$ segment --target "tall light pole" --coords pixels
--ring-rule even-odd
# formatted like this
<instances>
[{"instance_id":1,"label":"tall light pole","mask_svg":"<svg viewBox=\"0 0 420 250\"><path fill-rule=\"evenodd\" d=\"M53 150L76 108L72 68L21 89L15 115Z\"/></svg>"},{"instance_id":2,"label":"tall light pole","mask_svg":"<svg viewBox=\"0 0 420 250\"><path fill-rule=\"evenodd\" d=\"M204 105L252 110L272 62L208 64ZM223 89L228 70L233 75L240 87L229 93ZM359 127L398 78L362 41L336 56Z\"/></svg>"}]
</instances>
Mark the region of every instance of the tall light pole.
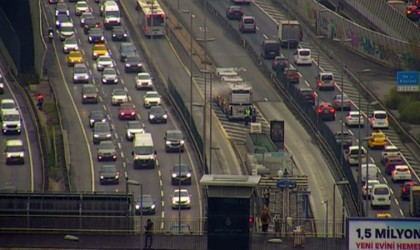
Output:
<instances>
[{"instance_id":1,"label":"tall light pole","mask_svg":"<svg viewBox=\"0 0 420 250\"><path fill-rule=\"evenodd\" d=\"M326 212L325 227L325 236L326 240L325 245L325 249L328 249L328 236L329 232L328 227L328 202L329 204L328 200L324 200L326 201L322 201L321 204L325 204L326 208Z\"/></svg>"},{"instance_id":2,"label":"tall light pole","mask_svg":"<svg viewBox=\"0 0 420 250\"><path fill-rule=\"evenodd\" d=\"M125 176L126 180L126 190L127 200L128 202L128 198L129 186L139 186L140 190L140 200L141 206L139 207L140 213L140 249L142 249L142 240L143 222L143 188L142 184L137 181L128 179L127 171Z\"/></svg>"},{"instance_id":3,"label":"tall light pole","mask_svg":"<svg viewBox=\"0 0 420 250\"><path fill-rule=\"evenodd\" d=\"M323 10L319 10L317 15L316 18L315 26L316 36L318 39L322 39L325 37L319 35L319 26L320 14L329 10L325 9L321 9ZM321 71L320 66L320 51L321 50L317 49L317 66L318 74L317 78L319 78L320 72ZM319 103L320 97L320 93L318 85L318 83L316 83L316 88L317 98L316 105L318 106L321 104ZM319 116L317 113L317 127L319 124ZM320 80L322 79L317 79Z\"/></svg>"},{"instance_id":4,"label":"tall light pole","mask_svg":"<svg viewBox=\"0 0 420 250\"><path fill-rule=\"evenodd\" d=\"M179 154L178 162L179 166L178 167L178 181L179 179L178 186L178 233L180 233L181 225L181 184L182 180L181 175L181 148L179 148L179 151L178 156Z\"/></svg>"},{"instance_id":5,"label":"tall light pole","mask_svg":"<svg viewBox=\"0 0 420 250\"><path fill-rule=\"evenodd\" d=\"M358 154L358 162L359 176L358 180L359 188L359 210L363 212L363 208L362 187L361 171L362 161L362 157L361 153L362 147L361 126L361 118L362 114L361 105L361 91L358 91L358 107L359 111L358 124L358 149L359 147ZM367 73L371 72L371 69L366 68L368 69L364 69L359 72L360 78L360 84L363 84L363 75ZM365 125L368 126L368 125L365 121Z\"/></svg>"},{"instance_id":6,"label":"tall light pole","mask_svg":"<svg viewBox=\"0 0 420 250\"><path fill-rule=\"evenodd\" d=\"M349 185L349 181L345 180L341 180L343 181L338 181L334 183L333 188L333 237L335 243L336 235L336 186L345 185ZM344 200L344 197L341 198Z\"/></svg>"}]
</instances>

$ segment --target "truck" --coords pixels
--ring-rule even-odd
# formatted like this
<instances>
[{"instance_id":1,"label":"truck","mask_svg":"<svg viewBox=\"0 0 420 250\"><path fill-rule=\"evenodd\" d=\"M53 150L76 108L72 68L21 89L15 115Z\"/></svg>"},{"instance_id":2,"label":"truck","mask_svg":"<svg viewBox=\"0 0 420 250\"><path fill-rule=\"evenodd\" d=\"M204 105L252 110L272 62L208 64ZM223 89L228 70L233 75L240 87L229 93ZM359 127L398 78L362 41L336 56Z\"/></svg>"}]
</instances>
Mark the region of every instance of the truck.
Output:
<instances>
[{"instance_id":1,"label":"truck","mask_svg":"<svg viewBox=\"0 0 420 250\"><path fill-rule=\"evenodd\" d=\"M297 48L299 44L302 39L303 34L302 33L299 22L295 20L280 20L277 27L278 29L278 37L280 44L282 48Z\"/></svg>"},{"instance_id":2,"label":"truck","mask_svg":"<svg viewBox=\"0 0 420 250\"><path fill-rule=\"evenodd\" d=\"M245 117L245 109L252 107L253 103L253 99L252 86L248 83L243 80L234 69L223 68L217 70L217 75L220 76L221 81L222 85L219 89L217 96L215 97L215 101L222 111L226 116L228 120L243 120Z\"/></svg>"},{"instance_id":3,"label":"truck","mask_svg":"<svg viewBox=\"0 0 420 250\"><path fill-rule=\"evenodd\" d=\"M411 187L410 200L409 208L410 210L410 216L415 217L420 217L420 186L413 186Z\"/></svg>"}]
</instances>

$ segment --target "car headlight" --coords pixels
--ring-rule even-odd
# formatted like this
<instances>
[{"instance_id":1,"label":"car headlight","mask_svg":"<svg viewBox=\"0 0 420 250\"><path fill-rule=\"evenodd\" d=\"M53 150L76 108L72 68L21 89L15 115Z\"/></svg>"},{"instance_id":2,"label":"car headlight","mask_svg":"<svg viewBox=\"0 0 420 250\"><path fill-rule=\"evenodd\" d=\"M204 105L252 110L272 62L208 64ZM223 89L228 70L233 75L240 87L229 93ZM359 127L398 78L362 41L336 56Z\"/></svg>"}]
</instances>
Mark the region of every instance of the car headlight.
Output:
<instances>
[{"instance_id":1,"label":"car headlight","mask_svg":"<svg viewBox=\"0 0 420 250\"><path fill-rule=\"evenodd\" d=\"M117 179L119 179L119 174L118 174L114 177Z\"/></svg>"},{"instance_id":2,"label":"car headlight","mask_svg":"<svg viewBox=\"0 0 420 250\"><path fill-rule=\"evenodd\" d=\"M172 175L173 178L176 178L177 176L176 172L175 174L174 172Z\"/></svg>"},{"instance_id":3,"label":"car headlight","mask_svg":"<svg viewBox=\"0 0 420 250\"><path fill-rule=\"evenodd\" d=\"M102 80L102 82L106 82L107 81L104 77Z\"/></svg>"},{"instance_id":4,"label":"car headlight","mask_svg":"<svg viewBox=\"0 0 420 250\"><path fill-rule=\"evenodd\" d=\"M55 15L57 16L59 12L57 11L59 10L56 10Z\"/></svg>"},{"instance_id":5,"label":"car headlight","mask_svg":"<svg viewBox=\"0 0 420 250\"><path fill-rule=\"evenodd\" d=\"M140 160L140 157L139 156L135 156L135 160Z\"/></svg>"},{"instance_id":6,"label":"car headlight","mask_svg":"<svg viewBox=\"0 0 420 250\"><path fill-rule=\"evenodd\" d=\"M180 144L184 144L185 142L186 141L182 140L181 139Z\"/></svg>"},{"instance_id":7,"label":"car headlight","mask_svg":"<svg viewBox=\"0 0 420 250\"><path fill-rule=\"evenodd\" d=\"M115 78L114 81L117 82L120 80L117 78Z\"/></svg>"},{"instance_id":8,"label":"car headlight","mask_svg":"<svg viewBox=\"0 0 420 250\"><path fill-rule=\"evenodd\" d=\"M149 159L153 160L155 157L154 156L150 156Z\"/></svg>"},{"instance_id":9,"label":"car headlight","mask_svg":"<svg viewBox=\"0 0 420 250\"><path fill-rule=\"evenodd\" d=\"M130 67L130 64L125 64L126 67Z\"/></svg>"},{"instance_id":10,"label":"car headlight","mask_svg":"<svg viewBox=\"0 0 420 250\"><path fill-rule=\"evenodd\" d=\"M101 38L102 42L104 40L104 36L101 36L100 40Z\"/></svg>"},{"instance_id":11,"label":"car headlight","mask_svg":"<svg viewBox=\"0 0 420 250\"><path fill-rule=\"evenodd\" d=\"M0 88L4 88L4 84L2 83L0 83Z\"/></svg>"},{"instance_id":12,"label":"car headlight","mask_svg":"<svg viewBox=\"0 0 420 250\"><path fill-rule=\"evenodd\" d=\"M93 55L96 56L98 55L97 52L94 52Z\"/></svg>"},{"instance_id":13,"label":"car headlight","mask_svg":"<svg viewBox=\"0 0 420 250\"><path fill-rule=\"evenodd\" d=\"M60 24L60 22L58 21L56 21L56 26L59 26Z\"/></svg>"},{"instance_id":14,"label":"car headlight","mask_svg":"<svg viewBox=\"0 0 420 250\"><path fill-rule=\"evenodd\" d=\"M155 205L154 203L151 207L151 209L155 209Z\"/></svg>"},{"instance_id":15,"label":"car headlight","mask_svg":"<svg viewBox=\"0 0 420 250\"><path fill-rule=\"evenodd\" d=\"M11 158L12 156L11 152L10 154L9 152L7 155L7 158Z\"/></svg>"},{"instance_id":16,"label":"car headlight","mask_svg":"<svg viewBox=\"0 0 420 250\"><path fill-rule=\"evenodd\" d=\"M111 35L114 37L117 35L113 34Z\"/></svg>"},{"instance_id":17,"label":"car headlight","mask_svg":"<svg viewBox=\"0 0 420 250\"><path fill-rule=\"evenodd\" d=\"M164 117L162 118L167 119L167 115L166 114L162 116Z\"/></svg>"},{"instance_id":18,"label":"car headlight","mask_svg":"<svg viewBox=\"0 0 420 250\"><path fill-rule=\"evenodd\" d=\"M154 119L156 117L154 115L150 115L149 117L150 119Z\"/></svg>"},{"instance_id":19,"label":"car headlight","mask_svg":"<svg viewBox=\"0 0 420 250\"><path fill-rule=\"evenodd\" d=\"M94 137L97 138L99 137L99 135L95 134L94 133Z\"/></svg>"},{"instance_id":20,"label":"car headlight","mask_svg":"<svg viewBox=\"0 0 420 250\"><path fill-rule=\"evenodd\" d=\"M21 127L21 123L18 123L17 126L19 129Z\"/></svg>"},{"instance_id":21,"label":"car headlight","mask_svg":"<svg viewBox=\"0 0 420 250\"><path fill-rule=\"evenodd\" d=\"M141 64L137 64L138 67L141 67L143 65Z\"/></svg>"},{"instance_id":22,"label":"car headlight","mask_svg":"<svg viewBox=\"0 0 420 250\"><path fill-rule=\"evenodd\" d=\"M187 177L191 177L191 173L187 173L186 177L187 175Z\"/></svg>"},{"instance_id":23,"label":"car headlight","mask_svg":"<svg viewBox=\"0 0 420 250\"><path fill-rule=\"evenodd\" d=\"M103 177L101 174L100 179L104 179L104 175Z\"/></svg>"},{"instance_id":24,"label":"car headlight","mask_svg":"<svg viewBox=\"0 0 420 250\"><path fill-rule=\"evenodd\" d=\"M127 37L127 34L124 34L124 37Z\"/></svg>"},{"instance_id":25,"label":"car headlight","mask_svg":"<svg viewBox=\"0 0 420 250\"><path fill-rule=\"evenodd\" d=\"M188 204L190 204L190 199L187 199L186 202Z\"/></svg>"},{"instance_id":26,"label":"car headlight","mask_svg":"<svg viewBox=\"0 0 420 250\"><path fill-rule=\"evenodd\" d=\"M136 204L135 207L136 209L140 209L140 205L138 204Z\"/></svg>"},{"instance_id":27,"label":"car headlight","mask_svg":"<svg viewBox=\"0 0 420 250\"><path fill-rule=\"evenodd\" d=\"M111 134L107 134L106 137L109 137L107 138L111 137Z\"/></svg>"},{"instance_id":28,"label":"car headlight","mask_svg":"<svg viewBox=\"0 0 420 250\"><path fill-rule=\"evenodd\" d=\"M172 143L170 141L166 141L166 145L170 145Z\"/></svg>"}]
</instances>

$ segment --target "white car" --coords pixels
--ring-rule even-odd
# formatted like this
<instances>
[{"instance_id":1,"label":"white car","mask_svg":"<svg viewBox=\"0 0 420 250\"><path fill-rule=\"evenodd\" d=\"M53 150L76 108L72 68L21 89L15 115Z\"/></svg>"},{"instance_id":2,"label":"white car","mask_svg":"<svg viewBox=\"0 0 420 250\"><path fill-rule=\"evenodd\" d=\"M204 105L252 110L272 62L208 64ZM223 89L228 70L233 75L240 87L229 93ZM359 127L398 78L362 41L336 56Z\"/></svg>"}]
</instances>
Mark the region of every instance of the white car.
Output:
<instances>
[{"instance_id":1,"label":"white car","mask_svg":"<svg viewBox=\"0 0 420 250\"><path fill-rule=\"evenodd\" d=\"M393 170L392 173L391 178L393 182L402 181L411 181L412 177L411 171L407 165L396 165L395 168L394 172Z\"/></svg>"},{"instance_id":2,"label":"white car","mask_svg":"<svg viewBox=\"0 0 420 250\"><path fill-rule=\"evenodd\" d=\"M73 36L74 36L74 27L72 22L71 21L68 21L61 23L59 34L60 36L60 40L63 41L67 38Z\"/></svg>"},{"instance_id":3,"label":"white car","mask_svg":"<svg viewBox=\"0 0 420 250\"><path fill-rule=\"evenodd\" d=\"M140 133L141 134L145 133L145 130L141 122L136 120L137 121L129 121L126 126L125 128L126 130L126 138L128 141L132 141L134 139L135 135L136 134Z\"/></svg>"},{"instance_id":4,"label":"white car","mask_svg":"<svg viewBox=\"0 0 420 250\"><path fill-rule=\"evenodd\" d=\"M371 128L374 129L388 129L389 126L387 112L383 110L375 110L371 116L369 120Z\"/></svg>"},{"instance_id":5,"label":"white car","mask_svg":"<svg viewBox=\"0 0 420 250\"><path fill-rule=\"evenodd\" d=\"M71 51L78 50L80 50L79 49L75 36L71 36L66 38L63 43L63 53L67 54L68 53Z\"/></svg>"},{"instance_id":6,"label":"white car","mask_svg":"<svg viewBox=\"0 0 420 250\"><path fill-rule=\"evenodd\" d=\"M111 104L114 105L121 105L119 104L124 103L128 102L128 98L127 94L125 90L121 88L117 88L115 89L114 89L111 95Z\"/></svg>"},{"instance_id":7,"label":"white car","mask_svg":"<svg viewBox=\"0 0 420 250\"><path fill-rule=\"evenodd\" d=\"M386 145L382 151L381 152L381 163L383 164L385 163L387 158L389 157L400 156L401 154L400 150L395 146L393 145Z\"/></svg>"},{"instance_id":8,"label":"white car","mask_svg":"<svg viewBox=\"0 0 420 250\"><path fill-rule=\"evenodd\" d=\"M183 189L175 189L173 194L172 197L172 207L173 209L184 208L191 208L191 196L188 191L189 190Z\"/></svg>"},{"instance_id":9,"label":"white car","mask_svg":"<svg viewBox=\"0 0 420 250\"><path fill-rule=\"evenodd\" d=\"M350 165L358 165L359 163L359 146L350 146L348 150L345 151L347 161L349 164ZM367 154L366 150L362 145L361 152L361 162L362 164L367 162Z\"/></svg>"},{"instance_id":10,"label":"white car","mask_svg":"<svg viewBox=\"0 0 420 250\"><path fill-rule=\"evenodd\" d=\"M73 68L73 83L80 83L78 82L84 83L88 83L90 78L90 76L87 68L86 65L82 64L75 64Z\"/></svg>"},{"instance_id":11,"label":"white car","mask_svg":"<svg viewBox=\"0 0 420 250\"><path fill-rule=\"evenodd\" d=\"M149 108L152 106L156 106L161 105L161 97L158 92L154 91L148 91L144 96L143 104L145 108Z\"/></svg>"},{"instance_id":12,"label":"white car","mask_svg":"<svg viewBox=\"0 0 420 250\"><path fill-rule=\"evenodd\" d=\"M102 71L105 69L103 68L109 67L113 68L114 67L114 63L110 56L106 55L103 55L98 58L96 63L97 65L97 69L98 71Z\"/></svg>"},{"instance_id":13,"label":"white car","mask_svg":"<svg viewBox=\"0 0 420 250\"><path fill-rule=\"evenodd\" d=\"M355 126L359 126L359 116L360 118L360 126L363 127L364 127L365 123L365 119L364 119L363 115L361 115L359 111L352 111L348 112L345 118L345 125L349 127Z\"/></svg>"},{"instance_id":14,"label":"white car","mask_svg":"<svg viewBox=\"0 0 420 250\"><path fill-rule=\"evenodd\" d=\"M153 89L153 85L152 78L149 73L143 72L145 73L138 73L136 77L135 78L136 85L136 89L140 90L141 89Z\"/></svg>"},{"instance_id":15,"label":"white car","mask_svg":"<svg viewBox=\"0 0 420 250\"><path fill-rule=\"evenodd\" d=\"M13 133L20 134L21 134L22 127L21 116L19 111L17 110L9 110L11 111L4 112L1 114L2 126L2 130L3 134Z\"/></svg>"},{"instance_id":16,"label":"white car","mask_svg":"<svg viewBox=\"0 0 420 250\"><path fill-rule=\"evenodd\" d=\"M298 48L294 54L294 63L297 65L312 65L311 50L309 49L300 48L299 50Z\"/></svg>"},{"instance_id":17,"label":"white car","mask_svg":"<svg viewBox=\"0 0 420 250\"><path fill-rule=\"evenodd\" d=\"M2 113L5 112L18 110L17 106L14 100L12 99L2 99L1 102L0 106L1 110L0 112Z\"/></svg>"},{"instance_id":18,"label":"white car","mask_svg":"<svg viewBox=\"0 0 420 250\"><path fill-rule=\"evenodd\" d=\"M77 1L76 5L75 6L75 14L78 16L82 15L82 13L89 11L90 11L90 8L87 2L85 1Z\"/></svg>"},{"instance_id":19,"label":"white car","mask_svg":"<svg viewBox=\"0 0 420 250\"><path fill-rule=\"evenodd\" d=\"M379 180L368 180L368 183L365 183L362 189L362 195L364 199L370 199L370 196L372 191L372 187L377 184L380 184Z\"/></svg>"},{"instance_id":20,"label":"white car","mask_svg":"<svg viewBox=\"0 0 420 250\"><path fill-rule=\"evenodd\" d=\"M317 78L317 86L318 90L333 90L335 89L335 85L334 74L331 72L320 72Z\"/></svg>"}]
</instances>

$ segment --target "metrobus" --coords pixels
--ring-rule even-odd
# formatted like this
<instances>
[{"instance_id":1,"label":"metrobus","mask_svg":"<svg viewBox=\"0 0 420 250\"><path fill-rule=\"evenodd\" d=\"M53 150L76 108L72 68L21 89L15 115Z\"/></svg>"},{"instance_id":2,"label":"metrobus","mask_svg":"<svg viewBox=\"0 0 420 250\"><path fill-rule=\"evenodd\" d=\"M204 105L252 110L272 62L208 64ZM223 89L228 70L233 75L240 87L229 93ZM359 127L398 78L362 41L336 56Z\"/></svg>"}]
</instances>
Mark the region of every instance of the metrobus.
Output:
<instances>
[{"instance_id":1,"label":"metrobus","mask_svg":"<svg viewBox=\"0 0 420 250\"><path fill-rule=\"evenodd\" d=\"M162 36L166 34L166 30L165 25L166 16L163 10L157 1L158 0L138 0L136 8L140 14L140 25L143 33L148 37L153 36Z\"/></svg>"}]
</instances>

